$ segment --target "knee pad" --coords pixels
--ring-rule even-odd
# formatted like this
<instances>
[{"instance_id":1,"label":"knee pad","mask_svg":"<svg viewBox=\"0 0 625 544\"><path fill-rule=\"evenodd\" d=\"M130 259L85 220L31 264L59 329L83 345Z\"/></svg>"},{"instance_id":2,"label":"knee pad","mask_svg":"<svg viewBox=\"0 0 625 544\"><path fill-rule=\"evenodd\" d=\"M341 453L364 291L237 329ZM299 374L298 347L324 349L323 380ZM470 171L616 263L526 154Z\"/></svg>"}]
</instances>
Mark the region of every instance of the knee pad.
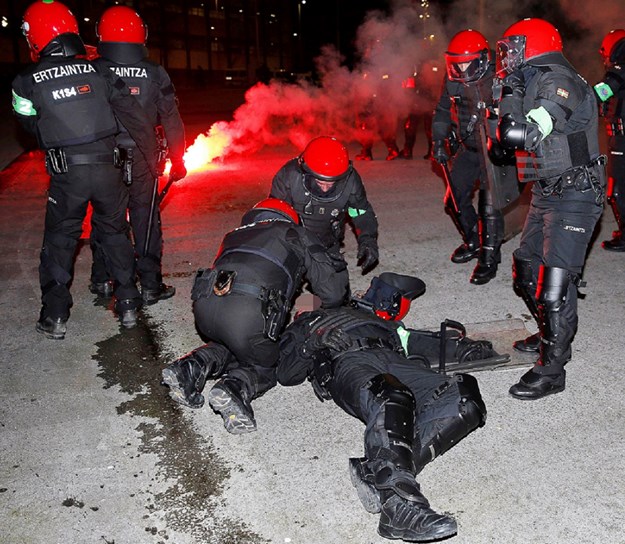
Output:
<instances>
[{"instance_id":1,"label":"knee pad","mask_svg":"<svg viewBox=\"0 0 625 544\"><path fill-rule=\"evenodd\" d=\"M513 256L513 280L514 286L518 289L530 292L530 293L534 294L536 287L534 276L534 271L532 265L532 261L529 259L521 258L514 251Z\"/></svg>"},{"instance_id":2,"label":"knee pad","mask_svg":"<svg viewBox=\"0 0 625 544\"><path fill-rule=\"evenodd\" d=\"M485 424L487 411L479 390L477 381L473 376L466 374L456 374L453 379L442 386L448 388L440 394L438 389L429 405L432 409L430 417L425 421L420 429L422 442L417 467L417 473L427 464L450 449L471 432ZM418 423L419 427L422 423L420 417Z\"/></svg>"}]
</instances>

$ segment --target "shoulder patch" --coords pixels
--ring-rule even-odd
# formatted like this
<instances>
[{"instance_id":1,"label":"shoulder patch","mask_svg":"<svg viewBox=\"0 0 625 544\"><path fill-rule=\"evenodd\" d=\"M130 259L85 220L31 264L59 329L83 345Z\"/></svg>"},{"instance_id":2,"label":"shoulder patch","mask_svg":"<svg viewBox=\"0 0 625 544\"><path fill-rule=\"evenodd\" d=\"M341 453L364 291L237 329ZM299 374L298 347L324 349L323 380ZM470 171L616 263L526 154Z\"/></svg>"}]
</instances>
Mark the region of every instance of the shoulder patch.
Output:
<instances>
[{"instance_id":1,"label":"shoulder patch","mask_svg":"<svg viewBox=\"0 0 625 544\"><path fill-rule=\"evenodd\" d=\"M561 88L559 87L556 92L557 95L562 97L566 99L569 97L569 91L565 90L567 89Z\"/></svg>"}]
</instances>

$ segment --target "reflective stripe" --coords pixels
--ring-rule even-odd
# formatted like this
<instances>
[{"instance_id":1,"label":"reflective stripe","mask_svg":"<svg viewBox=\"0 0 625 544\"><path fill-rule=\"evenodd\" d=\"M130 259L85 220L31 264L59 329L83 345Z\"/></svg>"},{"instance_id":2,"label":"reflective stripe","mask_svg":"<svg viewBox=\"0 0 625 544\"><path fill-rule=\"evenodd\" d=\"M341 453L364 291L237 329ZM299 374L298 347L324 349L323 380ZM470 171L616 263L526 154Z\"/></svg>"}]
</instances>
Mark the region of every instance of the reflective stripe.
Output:
<instances>
[{"instance_id":1,"label":"reflective stripe","mask_svg":"<svg viewBox=\"0 0 625 544\"><path fill-rule=\"evenodd\" d=\"M347 211L348 211L348 215L352 218L356 217L360 215L364 215L366 212L366 210L352 208L348 208Z\"/></svg>"},{"instance_id":2,"label":"reflective stripe","mask_svg":"<svg viewBox=\"0 0 625 544\"><path fill-rule=\"evenodd\" d=\"M28 116L36 116L37 114L36 110L35 110L31 101L21 97L15 93L14 89L12 92L12 102L13 108L15 112L21 115Z\"/></svg>"},{"instance_id":3,"label":"reflective stripe","mask_svg":"<svg viewBox=\"0 0 625 544\"><path fill-rule=\"evenodd\" d=\"M610 86L604 82L600 82L593 87L598 96L601 101L604 102L613 96L615 96Z\"/></svg>"},{"instance_id":4,"label":"reflective stripe","mask_svg":"<svg viewBox=\"0 0 625 544\"><path fill-rule=\"evenodd\" d=\"M550 115L544 107L540 106L539 108L536 108L529 111L526 116L526 119L533 122L537 124L542 136L541 140L548 136L552 132L553 128L553 121Z\"/></svg>"}]
</instances>

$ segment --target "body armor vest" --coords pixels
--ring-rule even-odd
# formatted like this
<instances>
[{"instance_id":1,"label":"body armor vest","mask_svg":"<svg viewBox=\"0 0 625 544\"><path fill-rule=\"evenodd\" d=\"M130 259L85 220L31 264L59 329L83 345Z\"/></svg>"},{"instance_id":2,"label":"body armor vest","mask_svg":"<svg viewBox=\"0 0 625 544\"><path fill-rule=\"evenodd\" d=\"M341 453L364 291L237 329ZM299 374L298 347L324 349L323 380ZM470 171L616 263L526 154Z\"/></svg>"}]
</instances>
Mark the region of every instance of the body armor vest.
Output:
<instances>
[{"instance_id":1,"label":"body armor vest","mask_svg":"<svg viewBox=\"0 0 625 544\"><path fill-rule=\"evenodd\" d=\"M255 255L269 261L284 272L286 280L285 290L284 294L287 300L291 299L300 284L303 273L303 261L287 243L286 238L290 226L288 222L280 220L269 220L237 228L226 235L223 241L221 250L215 262L215 267L219 267L221 262L224 258L239 255ZM278 221L284 224L283 236L277 236L277 229L271 228ZM253 282L246 278L247 284ZM254 275L252 270L250 276ZM241 275L245 275L244 271Z\"/></svg>"},{"instance_id":2,"label":"body armor vest","mask_svg":"<svg viewBox=\"0 0 625 544\"><path fill-rule=\"evenodd\" d=\"M447 80L447 87L449 95L454 105L454 111L459 132L458 136L466 148L472 151L479 151L482 146L476 124L483 121L484 109L492 100L492 88L494 73L494 69L491 63L485 75L475 82L468 84Z\"/></svg>"},{"instance_id":3,"label":"body armor vest","mask_svg":"<svg viewBox=\"0 0 625 544\"><path fill-rule=\"evenodd\" d=\"M117 125L114 115L108 102L108 93L105 80L98 74L95 68L89 61L75 58L43 58L30 73L30 82L32 93L29 98L38 114L38 129L41 146L45 149L91 143L116 133Z\"/></svg>"},{"instance_id":4,"label":"body armor vest","mask_svg":"<svg viewBox=\"0 0 625 544\"><path fill-rule=\"evenodd\" d=\"M99 58L94 62L103 68L112 71L115 75L123 80L129 88L131 93L140 104L147 115L151 123L155 126L159 124L157 108L156 107L159 90L158 65L148 59L143 59L140 61L129 65L119 64L104 58ZM135 147L135 143L126 130L124 126L120 124L119 128L120 133L117 137L117 142L124 147Z\"/></svg>"},{"instance_id":5,"label":"body armor vest","mask_svg":"<svg viewBox=\"0 0 625 544\"><path fill-rule=\"evenodd\" d=\"M307 183L305 178L307 174L299 173L300 179L292 185L292 196L293 200L291 204L301 217L303 225L310 231L316 234L326 248L332 247L343 238L347 203L353 188L353 175L351 174L344 180L336 182L337 186L334 193L329 196L320 196L313 194L309 187L313 180Z\"/></svg>"},{"instance_id":6,"label":"body armor vest","mask_svg":"<svg viewBox=\"0 0 625 544\"><path fill-rule=\"evenodd\" d=\"M600 154L597 135L598 125L597 102L592 89L577 75L573 69L563 65L551 64L547 66L531 66L539 73L528 81L523 111L527 112L536 107L537 87L540 79L539 74L548 71L556 71L568 75L574 85L585 86L582 100L562 127L554 124L553 131L531 152L516 152L518 174L520 182L526 182L559 177L568 170L587 165ZM550 90L554 95L561 90L555 88Z\"/></svg>"}]
</instances>

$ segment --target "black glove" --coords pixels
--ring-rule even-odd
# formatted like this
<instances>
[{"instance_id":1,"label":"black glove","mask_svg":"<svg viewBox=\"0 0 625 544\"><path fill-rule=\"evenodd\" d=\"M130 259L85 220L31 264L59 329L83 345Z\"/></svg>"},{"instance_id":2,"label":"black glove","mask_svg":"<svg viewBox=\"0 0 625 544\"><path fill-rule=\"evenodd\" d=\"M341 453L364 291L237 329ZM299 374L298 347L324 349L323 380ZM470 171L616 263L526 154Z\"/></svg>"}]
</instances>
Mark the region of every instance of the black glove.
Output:
<instances>
[{"instance_id":1,"label":"black glove","mask_svg":"<svg viewBox=\"0 0 625 544\"><path fill-rule=\"evenodd\" d=\"M446 163L450 158L446 145L445 140L437 140L433 142L433 149L432 156L435 161L440 164Z\"/></svg>"},{"instance_id":2,"label":"black glove","mask_svg":"<svg viewBox=\"0 0 625 544\"><path fill-rule=\"evenodd\" d=\"M516 70L505 77L502 82L503 86L507 86L514 89L522 88L524 91L525 86L524 75L520 70Z\"/></svg>"},{"instance_id":3,"label":"black glove","mask_svg":"<svg viewBox=\"0 0 625 544\"><path fill-rule=\"evenodd\" d=\"M173 162L169 173L169 179L174 182L184 178L187 174L187 170L183 161L177 161Z\"/></svg>"},{"instance_id":4,"label":"black glove","mask_svg":"<svg viewBox=\"0 0 625 544\"><path fill-rule=\"evenodd\" d=\"M348 334L338 327L333 327L325 328L321 327L311 334L302 347L302 352L304 356L311 357L317 352L324 349L328 349L335 352L342 352L350 348L352 344L352 340Z\"/></svg>"},{"instance_id":5,"label":"black glove","mask_svg":"<svg viewBox=\"0 0 625 544\"><path fill-rule=\"evenodd\" d=\"M359 240L357 257L358 265L361 267L363 274L370 269L378 262L379 256L379 252L377 242L371 238Z\"/></svg>"},{"instance_id":6,"label":"black glove","mask_svg":"<svg viewBox=\"0 0 625 544\"><path fill-rule=\"evenodd\" d=\"M496 166L512 165L516 162L514 150L509 149L504 147L495 139L488 138L487 145L488 155L492 163Z\"/></svg>"}]
</instances>

